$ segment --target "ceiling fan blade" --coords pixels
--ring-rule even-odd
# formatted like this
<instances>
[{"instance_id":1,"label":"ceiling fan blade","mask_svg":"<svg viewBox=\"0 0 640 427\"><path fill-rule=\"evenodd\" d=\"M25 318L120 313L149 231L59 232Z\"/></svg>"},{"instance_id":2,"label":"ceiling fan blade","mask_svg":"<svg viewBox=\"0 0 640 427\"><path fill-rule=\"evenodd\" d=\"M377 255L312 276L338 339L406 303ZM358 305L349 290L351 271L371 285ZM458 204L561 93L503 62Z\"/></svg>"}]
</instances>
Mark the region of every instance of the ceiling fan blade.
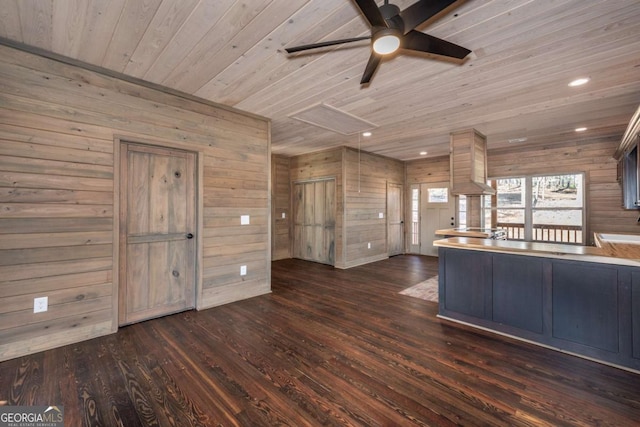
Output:
<instances>
[{"instance_id":1,"label":"ceiling fan blade","mask_svg":"<svg viewBox=\"0 0 640 427\"><path fill-rule=\"evenodd\" d=\"M335 45L349 43L369 39L372 37L370 36L364 36L358 37L345 39L322 42L317 43L298 46L284 49L288 53L293 53L301 51L323 47L331 46Z\"/></svg>"},{"instance_id":2,"label":"ceiling fan blade","mask_svg":"<svg viewBox=\"0 0 640 427\"><path fill-rule=\"evenodd\" d=\"M447 41L429 35L415 30L412 30L404 36L401 42L401 47L405 49L422 52L459 59L465 58L471 51L463 47Z\"/></svg>"},{"instance_id":3,"label":"ceiling fan blade","mask_svg":"<svg viewBox=\"0 0 640 427\"><path fill-rule=\"evenodd\" d=\"M376 53L372 52L369 59L361 80L360 84L364 84L369 83L378 67L381 61L382 57Z\"/></svg>"},{"instance_id":4,"label":"ceiling fan blade","mask_svg":"<svg viewBox=\"0 0 640 427\"><path fill-rule=\"evenodd\" d=\"M371 27L388 27L388 26L379 9L374 0L354 0L361 12L369 23Z\"/></svg>"},{"instance_id":5,"label":"ceiling fan blade","mask_svg":"<svg viewBox=\"0 0 640 427\"><path fill-rule=\"evenodd\" d=\"M399 13L404 23L405 33L406 33L433 17L441 13L445 13L454 8L459 6L464 1L458 0L421 0L416 3L408 7Z\"/></svg>"}]
</instances>

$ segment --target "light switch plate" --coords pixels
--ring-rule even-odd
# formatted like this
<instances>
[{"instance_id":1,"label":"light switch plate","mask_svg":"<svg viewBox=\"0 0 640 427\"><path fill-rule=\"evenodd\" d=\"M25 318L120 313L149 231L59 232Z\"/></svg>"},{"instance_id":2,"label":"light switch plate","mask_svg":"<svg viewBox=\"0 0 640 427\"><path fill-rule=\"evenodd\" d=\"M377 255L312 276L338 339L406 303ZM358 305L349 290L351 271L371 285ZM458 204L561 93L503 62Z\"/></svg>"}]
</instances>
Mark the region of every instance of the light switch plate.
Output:
<instances>
[{"instance_id":1,"label":"light switch plate","mask_svg":"<svg viewBox=\"0 0 640 427\"><path fill-rule=\"evenodd\" d=\"M241 276L245 276L247 273L247 267L246 265L242 265L240 268L240 274Z\"/></svg>"},{"instance_id":2,"label":"light switch plate","mask_svg":"<svg viewBox=\"0 0 640 427\"><path fill-rule=\"evenodd\" d=\"M241 225L249 225L250 223L250 216L248 215L242 215L241 218Z\"/></svg>"},{"instance_id":3,"label":"light switch plate","mask_svg":"<svg viewBox=\"0 0 640 427\"><path fill-rule=\"evenodd\" d=\"M285 219L286 217L286 213L284 212L282 212L282 218Z\"/></svg>"},{"instance_id":4,"label":"light switch plate","mask_svg":"<svg viewBox=\"0 0 640 427\"><path fill-rule=\"evenodd\" d=\"M378 215L378 216L380 219L384 218L384 213L380 212Z\"/></svg>"}]
</instances>

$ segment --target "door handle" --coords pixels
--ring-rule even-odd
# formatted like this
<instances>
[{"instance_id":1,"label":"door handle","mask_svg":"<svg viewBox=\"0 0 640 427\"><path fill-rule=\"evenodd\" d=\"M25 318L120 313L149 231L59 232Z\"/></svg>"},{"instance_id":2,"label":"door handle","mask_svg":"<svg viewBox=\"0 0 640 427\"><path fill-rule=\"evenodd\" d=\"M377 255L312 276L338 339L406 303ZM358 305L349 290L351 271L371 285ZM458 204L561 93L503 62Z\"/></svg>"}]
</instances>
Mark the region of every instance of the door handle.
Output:
<instances>
[{"instance_id":1,"label":"door handle","mask_svg":"<svg viewBox=\"0 0 640 427\"><path fill-rule=\"evenodd\" d=\"M186 236L187 239L191 239L195 236L191 233L188 233Z\"/></svg>"}]
</instances>

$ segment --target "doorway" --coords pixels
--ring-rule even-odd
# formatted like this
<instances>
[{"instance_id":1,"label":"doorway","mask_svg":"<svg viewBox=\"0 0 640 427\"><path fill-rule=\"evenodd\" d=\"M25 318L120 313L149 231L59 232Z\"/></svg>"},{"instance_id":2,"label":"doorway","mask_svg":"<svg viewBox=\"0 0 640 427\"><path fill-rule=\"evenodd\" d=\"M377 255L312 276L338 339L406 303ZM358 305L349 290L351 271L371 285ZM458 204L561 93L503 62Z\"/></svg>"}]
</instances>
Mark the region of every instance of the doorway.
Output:
<instances>
[{"instance_id":1,"label":"doorway","mask_svg":"<svg viewBox=\"0 0 640 427\"><path fill-rule=\"evenodd\" d=\"M181 150L124 142L120 146L120 217L119 260L120 264L119 291L119 324L124 325L193 308L195 304L196 256L196 241L194 237L196 221L196 181L195 174L196 154Z\"/></svg>"},{"instance_id":2,"label":"doorway","mask_svg":"<svg viewBox=\"0 0 640 427\"><path fill-rule=\"evenodd\" d=\"M434 256L438 256L438 248L433 246L434 241L443 238L435 234L436 230L455 227L455 198L451 195L448 182L441 183L427 183L420 184L420 254Z\"/></svg>"},{"instance_id":3,"label":"doorway","mask_svg":"<svg viewBox=\"0 0 640 427\"><path fill-rule=\"evenodd\" d=\"M336 187L335 178L302 182L293 183L293 257L335 266L335 249Z\"/></svg>"}]
</instances>

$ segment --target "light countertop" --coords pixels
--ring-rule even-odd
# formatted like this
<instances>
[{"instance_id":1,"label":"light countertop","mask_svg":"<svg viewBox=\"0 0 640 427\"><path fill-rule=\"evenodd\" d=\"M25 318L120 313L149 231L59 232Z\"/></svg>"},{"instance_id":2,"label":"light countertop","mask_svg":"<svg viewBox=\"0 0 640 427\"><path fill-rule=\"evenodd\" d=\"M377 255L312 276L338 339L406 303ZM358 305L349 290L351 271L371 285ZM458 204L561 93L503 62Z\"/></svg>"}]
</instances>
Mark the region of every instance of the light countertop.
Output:
<instances>
[{"instance_id":1,"label":"light countertop","mask_svg":"<svg viewBox=\"0 0 640 427\"><path fill-rule=\"evenodd\" d=\"M483 238L489 238L493 232L500 230L498 229L485 228L477 227L460 227L458 228L440 229L435 231L435 235L448 236L472 237Z\"/></svg>"},{"instance_id":2,"label":"light countertop","mask_svg":"<svg viewBox=\"0 0 640 427\"><path fill-rule=\"evenodd\" d=\"M529 242L506 240L497 240L469 237L454 237L434 241L434 246L463 249L542 257L581 261L602 263L640 267L640 245L634 244L605 243L600 247L538 242Z\"/></svg>"}]
</instances>

